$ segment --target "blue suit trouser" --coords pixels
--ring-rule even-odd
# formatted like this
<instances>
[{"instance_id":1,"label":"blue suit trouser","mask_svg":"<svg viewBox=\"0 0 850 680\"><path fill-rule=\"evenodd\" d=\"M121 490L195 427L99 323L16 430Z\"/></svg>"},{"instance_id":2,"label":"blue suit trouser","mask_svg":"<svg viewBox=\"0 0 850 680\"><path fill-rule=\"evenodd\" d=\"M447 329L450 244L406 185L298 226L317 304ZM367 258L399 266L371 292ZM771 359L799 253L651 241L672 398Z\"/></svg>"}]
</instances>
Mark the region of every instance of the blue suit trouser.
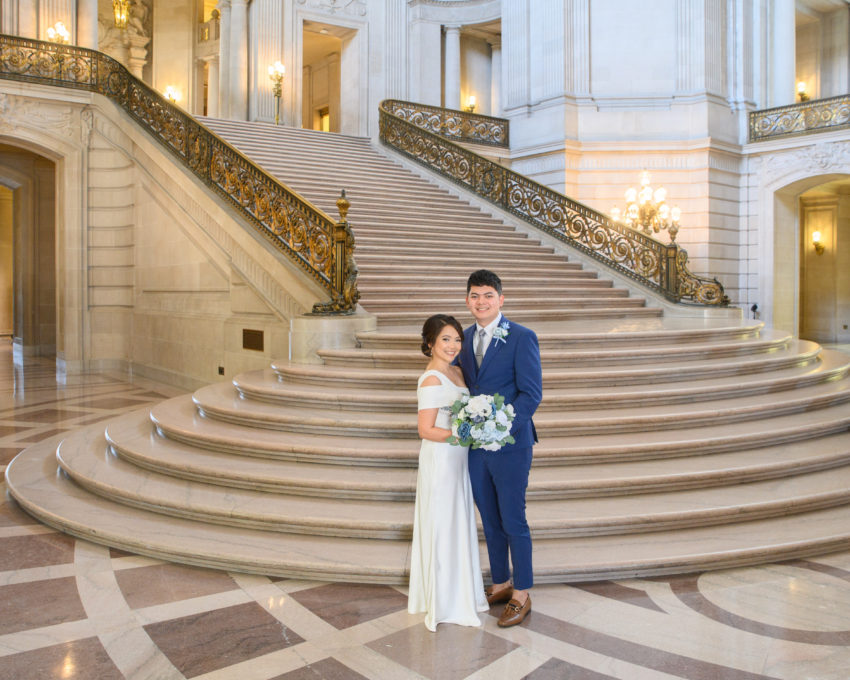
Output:
<instances>
[{"instance_id":1,"label":"blue suit trouser","mask_svg":"<svg viewBox=\"0 0 850 680\"><path fill-rule=\"evenodd\" d=\"M526 491L532 458L532 447L492 452L475 449L469 450L469 472L474 498L482 520L487 547L493 583L504 583L511 579L511 563L513 566L513 587L523 590L533 587L532 562L532 545L530 531L526 518Z\"/></svg>"}]
</instances>

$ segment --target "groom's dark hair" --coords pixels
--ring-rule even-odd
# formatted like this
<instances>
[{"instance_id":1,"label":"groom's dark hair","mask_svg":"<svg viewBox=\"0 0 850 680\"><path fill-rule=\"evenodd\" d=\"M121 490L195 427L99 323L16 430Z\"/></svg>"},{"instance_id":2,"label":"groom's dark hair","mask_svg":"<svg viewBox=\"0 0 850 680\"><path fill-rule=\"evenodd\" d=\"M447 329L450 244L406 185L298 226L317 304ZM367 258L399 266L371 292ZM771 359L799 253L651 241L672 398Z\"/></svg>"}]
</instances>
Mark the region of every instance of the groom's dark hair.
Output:
<instances>
[{"instance_id":1,"label":"groom's dark hair","mask_svg":"<svg viewBox=\"0 0 850 680\"><path fill-rule=\"evenodd\" d=\"M488 286L494 288L500 296L502 293L502 284L500 278L492 271L484 269L480 269L472 273L469 277L467 283L467 295L472 286Z\"/></svg>"}]
</instances>

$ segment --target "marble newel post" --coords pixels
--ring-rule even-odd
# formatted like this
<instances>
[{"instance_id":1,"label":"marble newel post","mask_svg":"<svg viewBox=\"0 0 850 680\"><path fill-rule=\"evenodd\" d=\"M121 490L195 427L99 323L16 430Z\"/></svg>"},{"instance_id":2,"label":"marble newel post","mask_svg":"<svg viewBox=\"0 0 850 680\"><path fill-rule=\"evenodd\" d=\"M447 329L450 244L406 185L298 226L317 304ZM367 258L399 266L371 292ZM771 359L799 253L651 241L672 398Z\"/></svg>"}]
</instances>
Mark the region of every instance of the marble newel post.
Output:
<instances>
[{"instance_id":1,"label":"marble newel post","mask_svg":"<svg viewBox=\"0 0 850 680\"><path fill-rule=\"evenodd\" d=\"M248 116L248 23L247 11L249 0L231 0L230 23L230 73L229 77L230 99L230 118L237 120L247 120Z\"/></svg>"},{"instance_id":2,"label":"marble newel post","mask_svg":"<svg viewBox=\"0 0 850 680\"><path fill-rule=\"evenodd\" d=\"M502 78L501 67L501 42L491 42L491 100L490 115L497 117L501 115L501 82Z\"/></svg>"},{"instance_id":3,"label":"marble newel post","mask_svg":"<svg viewBox=\"0 0 850 680\"><path fill-rule=\"evenodd\" d=\"M770 99L769 106L782 106L794 103L796 94L796 39L795 16L795 0L774 0L771 4L772 13L771 22L771 43L769 71L770 75Z\"/></svg>"},{"instance_id":4,"label":"marble newel post","mask_svg":"<svg viewBox=\"0 0 850 680\"><path fill-rule=\"evenodd\" d=\"M225 118L230 118L230 47L231 9L230 0L218 0L218 9L220 13L220 29L218 69L219 73L218 86L218 117Z\"/></svg>"},{"instance_id":5,"label":"marble newel post","mask_svg":"<svg viewBox=\"0 0 850 680\"><path fill-rule=\"evenodd\" d=\"M77 45L91 49L98 49L98 4L97 0L78 0L77 9Z\"/></svg>"},{"instance_id":6,"label":"marble newel post","mask_svg":"<svg viewBox=\"0 0 850 680\"><path fill-rule=\"evenodd\" d=\"M445 41L445 68L444 81L445 85L444 98L444 107L452 109L460 109L461 70L460 57L460 26L446 26Z\"/></svg>"}]
</instances>

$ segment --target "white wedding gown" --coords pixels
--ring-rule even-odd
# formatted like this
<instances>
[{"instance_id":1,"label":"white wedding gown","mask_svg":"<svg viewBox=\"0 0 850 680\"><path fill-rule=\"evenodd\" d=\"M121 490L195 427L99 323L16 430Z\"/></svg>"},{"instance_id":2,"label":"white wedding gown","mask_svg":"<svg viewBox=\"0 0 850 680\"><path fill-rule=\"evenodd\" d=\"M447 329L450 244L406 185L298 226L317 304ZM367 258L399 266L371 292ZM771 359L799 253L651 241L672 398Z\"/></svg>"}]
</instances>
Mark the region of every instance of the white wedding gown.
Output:
<instances>
[{"instance_id":1,"label":"white wedding gown","mask_svg":"<svg viewBox=\"0 0 850 680\"><path fill-rule=\"evenodd\" d=\"M410 570L408 610L412 614L426 612L425 626L435 632L437 623L451 623L470 626L481 626L477 613L489 610L484 593L472 492L468 472L468 447L423 440L420 449ZM437 371L428 370L419 378L418 409L440 408L435 426L450 429L450 405L469 390L457 386L448 377ZM438 377L442 385L422 387L421 382L430 374Z\"/></svg>"}]
</instances>

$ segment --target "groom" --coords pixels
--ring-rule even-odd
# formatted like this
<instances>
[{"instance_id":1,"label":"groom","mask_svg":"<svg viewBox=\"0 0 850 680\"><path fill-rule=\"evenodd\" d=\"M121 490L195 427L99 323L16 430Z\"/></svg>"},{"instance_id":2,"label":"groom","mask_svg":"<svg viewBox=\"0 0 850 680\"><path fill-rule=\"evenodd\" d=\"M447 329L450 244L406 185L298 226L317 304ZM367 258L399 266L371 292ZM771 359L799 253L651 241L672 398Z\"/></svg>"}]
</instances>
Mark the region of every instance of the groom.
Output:
<instances>
[{"instance_id":1,"label":"groom","mask_svg":"<svg viewBox=\"0 0 850 680\"><path fill-rule=\"evenodd\" d=\"M466 303L477 323L466 329L459 363L472 396L498 393L516 410L510 433L516 441L495 452L471 448L469 452L469 471L474 497L484 527L493 583L485 592L489 604L508 602L497 624L503 628L521 623L532 609L528 590L533 586L531 537L525 514L525 496L532 457L532 447L538 438L531 418L541 401L542 391L541 365L537 337L533 331L507 320L500 311L504 301L501 281L495 273L482 269L472 273L468 279ZM513 567L513 585L509 560Z\"/></svg>"}]
</instances>

